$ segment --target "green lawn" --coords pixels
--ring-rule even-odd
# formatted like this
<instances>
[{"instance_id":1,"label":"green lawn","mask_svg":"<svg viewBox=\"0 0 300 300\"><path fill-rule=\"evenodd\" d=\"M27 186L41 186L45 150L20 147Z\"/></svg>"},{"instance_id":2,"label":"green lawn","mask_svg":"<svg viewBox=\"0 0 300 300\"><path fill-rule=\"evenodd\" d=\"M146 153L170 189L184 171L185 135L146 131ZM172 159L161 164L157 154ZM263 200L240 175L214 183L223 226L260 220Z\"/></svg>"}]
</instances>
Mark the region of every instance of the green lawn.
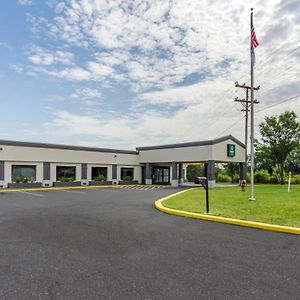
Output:
<instances>
[{"instance_id":1,"label":"green lawn","mask_svg":"<svg viewBox=\"0 0 300 300\"><path fill-rule=\"evenodd\" d=\"M210 204L210 214L215 215L234 218L280 225L294 226L300 228L300 185L292 185L290 193L287 192L287 186L273 185L255 185L255 201L249 201L249 186L246 192L242 192L240 187L230 187L214 188L209 190ZM163 205L167 207L182 210L200 213L206 212L205 203L205 190L196 188L182 194L175 196L163 201Z\"/></svg>"}]
</instances>

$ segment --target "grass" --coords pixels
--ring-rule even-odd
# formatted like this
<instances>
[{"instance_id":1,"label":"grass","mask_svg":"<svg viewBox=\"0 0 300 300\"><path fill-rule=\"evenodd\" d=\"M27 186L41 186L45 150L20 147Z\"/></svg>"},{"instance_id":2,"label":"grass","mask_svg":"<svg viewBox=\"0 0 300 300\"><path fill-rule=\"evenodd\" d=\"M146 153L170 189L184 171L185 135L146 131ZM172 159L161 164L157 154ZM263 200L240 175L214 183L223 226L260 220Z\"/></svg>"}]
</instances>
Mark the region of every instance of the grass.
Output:
<instances>
[{"instance_id":1,"label":"grass","mask_svg":"<svg viewBox=\"0 0 300 300\"><path fill-rule=\"evenodd\" d=\"M242 192L240 187L226 187L209 189L210 207L210 214L220 216L267 223L281 225L291 226L300 228L300 185L292 185L290 193L287 192L287 185L255 185L255 201L249 201L249 186L246 192ZM206 211L205 204L205 190L197 188L167 199L162 203L165 207L199 213L203 213Z\"/></svg>"}]
</instances>

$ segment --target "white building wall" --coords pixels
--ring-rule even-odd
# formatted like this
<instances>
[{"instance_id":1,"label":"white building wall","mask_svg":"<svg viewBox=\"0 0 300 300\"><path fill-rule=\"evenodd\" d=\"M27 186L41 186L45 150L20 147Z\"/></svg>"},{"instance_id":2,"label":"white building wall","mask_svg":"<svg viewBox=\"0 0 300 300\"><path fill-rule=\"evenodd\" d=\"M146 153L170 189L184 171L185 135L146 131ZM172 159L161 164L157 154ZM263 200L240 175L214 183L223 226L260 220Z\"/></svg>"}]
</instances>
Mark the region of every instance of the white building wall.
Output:
<instances>
[{"instance_id":1,"label":"white building wall","mask_svg":"<svg viewBox=\"0 0 300 300\"><path fill-rule=\"evenodd\" d=\"M61 149L56 149L33 147L14 146L0 145L2 149L0 153L0 160L9 161L21 161L25 162L35 160L33 161L46 162L51 162L58 163L56 162L73 163L71 164L77 163L100 164L104 163L109 164L138 165L139 163L138 154L114 153L90 151L73 150Z\"/></svg>"},{"instance_id":2,"label":"white building wall","mask_svg":"<svg viewBox=\"0 0 300 300\"><path fill-rule=\"evenodd\" d=\"M195 146L185 147L172 148L147 150L140 150L139 160L142 163L150 162L148 163L167 162L203 162L211 160L223 162L243 162L245 155L245 149L233 141L228 139L228 140L212 145ZM236 144L236 157L227 157L227 144Z\"/></svg>"},{"instance_id":3,"label":"white building wall","mask_svg":"<svg viewBox=\"0 0 300 300\"><path fill-rule=\"evenodd\" d=\"M151 163L166 162L196 162L203 161L212 160L212 145L207 145L205 146L198 146L188 147L164 149L156 149L152 150L140 151L139 159L142 164L147 162Z\"/></svg>"},{"instance_id":4,"label":"white building wall","mask_svg":"<svg viewBox=\"0 0 300 300\"><path fill-rule=\"evenodd\" d=\"M231 140L228 140L223 142L213 145L212 152L212 156L214 161L223 162L244 162L245 160L245 149L238 144ZM235 157L228 157L227 154L227 144L233 144L235 145L236 153Z\"/></svg>"}]
</instances>

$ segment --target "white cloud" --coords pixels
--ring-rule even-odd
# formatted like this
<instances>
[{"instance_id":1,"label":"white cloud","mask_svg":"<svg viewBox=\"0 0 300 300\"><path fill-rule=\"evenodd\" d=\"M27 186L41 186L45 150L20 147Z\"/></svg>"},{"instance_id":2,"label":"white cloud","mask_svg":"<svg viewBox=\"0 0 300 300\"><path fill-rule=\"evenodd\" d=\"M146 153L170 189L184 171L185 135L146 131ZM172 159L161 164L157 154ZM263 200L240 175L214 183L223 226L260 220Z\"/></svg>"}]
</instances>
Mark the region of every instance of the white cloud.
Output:
<instances>
[{"instance_id":1,"label":"white cloud","mask_svg":"<svg viewBox=\"0 0 300 300\"><path fill-rule=\"evenodd\" d=\"M76 98L74 99L81 98L100 98L101 96L101 92L99 90L90 88L78 88L71 94L71 98Z\"/></svg>"},{"instance_id":2,"label":"white cloud","mask_svg":"<svg viewBox=\"0 0 300 300\"><path fill-rule=\"evenodd\" d=\"M47 66L55 64L59 64L70 65L74 63L74 54L72 53L59 50L53 51L48 50L40 47L36 46L32 47L28 53L28 60L34 64L37 65L43 65Z\"/></svg>"},{"instance_id":3,"label":"white cloud","mask_svg":"<svg viewBox=\"0 0 300 300\"><path fill-rule=\"evenodd\" d=\"M14 68L20 72L33 71L66 80L81 81L96 81L100 89L111 84L115 90L120 85L127 85L135 95L127 101L131 114L123 117L120 110L117 118L109 114L100 116L80 115L66 111L57 113L54 120L55 125L80 122L81 126L66 126L68 134L88 134L108 140L120 139L122 143L136 144L169 142L185 140L197 140L216 136L242 116L241 106L233 101L236 96L245 98L244 90L234 88L234 81L249 84L249 21L250 3L233 0L229 2L219 1L206 1L182 0L175 1L167 0L114 0L74 0L69 1L50 2L54 12L54 18L47 20L41 17L31 17L34 33L49 33L48 37L59 41L60 49L51 50L34 50L28 57L34 66L14 64ZM269 110L267 107L283 99L300 93L299 65L300 51L298 39L300 35L299 1L291 0L277 0L267 3L261 0L255 0L250 4L255 8L254 23L258 38L261 44L256 50L255 84L261 84L261 91L256 95L260 103L256 109L263 109L267 112L277 113L289 106L289 102ZM231 132L242 138L243 119L225 133ZM93 92L77 88L72 95L71 99L80 99ZM296 101L290 107L300 114L300 108ZM77 47L76 53L80 59L70 52L73 46ZM257 122L263 120L263 113L258 113ZM105 101L105 94L101 95L101 101ZM66 48L69 52L58 52ZM108 130L100 130L101 125ZM194 130L199 127L206 130Z\"/></svg>"},{"instance_id":4,"label":"white cloud","mask_svg":"<svg viewBox=\"0 0 300 300\"><path fill-rule=\"evenodd\" d=\"M31 5L33 2L33 0L18 0L18 3L22 5Z\"/></svg>"},{"instance_id":5,"label":"white cloud","mask_svg":"<svg viewBox=\"0 0 300 300\"><path fill-rule=\"evenodd\" d=\"M9 49L7 50L12 50L12 47L8 44L4 42L0 42L0 48Z\"/></svg>"}]
</instances>

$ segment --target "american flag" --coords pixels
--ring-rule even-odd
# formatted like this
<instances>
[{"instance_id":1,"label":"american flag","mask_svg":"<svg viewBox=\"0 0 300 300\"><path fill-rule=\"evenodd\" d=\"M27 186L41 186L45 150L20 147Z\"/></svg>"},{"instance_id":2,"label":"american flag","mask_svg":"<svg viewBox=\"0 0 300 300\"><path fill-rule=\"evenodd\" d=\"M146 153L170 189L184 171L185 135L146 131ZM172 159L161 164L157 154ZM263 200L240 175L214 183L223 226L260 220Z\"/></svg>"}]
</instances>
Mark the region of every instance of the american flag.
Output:
<instances>
[{"instance_id":1,"label":"american flag","mask_svg":"<svg viewBox=\"0 0 300 300\"><path fill-rule=\"evenodd\" d=\"M251 59L251 63L252 67L254 66L255 62L255 54L254 50L259 44L259 43L256 36L253 24L251 24L251 36L250 45Z\"/></svg>"}]
</instances>

